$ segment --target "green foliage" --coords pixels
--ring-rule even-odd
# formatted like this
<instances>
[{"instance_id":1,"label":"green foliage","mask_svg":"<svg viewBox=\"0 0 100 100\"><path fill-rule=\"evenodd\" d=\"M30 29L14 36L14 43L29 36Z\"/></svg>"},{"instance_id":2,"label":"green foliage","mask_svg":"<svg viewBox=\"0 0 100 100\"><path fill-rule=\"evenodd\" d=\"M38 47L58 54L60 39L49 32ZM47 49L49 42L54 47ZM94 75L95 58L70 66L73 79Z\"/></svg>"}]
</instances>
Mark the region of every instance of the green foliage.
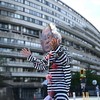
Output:
<instances>
[{"instance_id":1,"label":"green foliage","mask_svg":"<svg viewBox=\"0 0 100 100\"><path fill-rule=\"evenodd\" d=\"M79 72L75 72L72 76L71 83L72 88L73 87L81 85L80 84L80 73Z\"/></svg>"},{"instance_id":2,"label":"green foliage","mask_svg":"<svg viewBox=\"0 0 100 100\"><path fill-rule=\"evenodd\" d=\"M100 76L95 74L96 73L92 73L92 70L87 70L86 72L86 76L87 82L86 82L88 86L92 86L93 85L92 82L93 80L97 80L97 83L100 84Z\"/></svg>"},{"instance_id":3,"label":"green foliage","mask_svg":"<svg viewBox=\"0 0 100 100\"><path fill-rule=\"evenodd\" d=\"M92 70L86 70L86 82L87 86L93 86L92 82L93 80L97 80L97 83L100 84L100 76L96 75L96 73L92 73ZM76 72L72 74L71 85L72 89L73 88L80 86L80 72Z\"/></svg>"}]
</instances>

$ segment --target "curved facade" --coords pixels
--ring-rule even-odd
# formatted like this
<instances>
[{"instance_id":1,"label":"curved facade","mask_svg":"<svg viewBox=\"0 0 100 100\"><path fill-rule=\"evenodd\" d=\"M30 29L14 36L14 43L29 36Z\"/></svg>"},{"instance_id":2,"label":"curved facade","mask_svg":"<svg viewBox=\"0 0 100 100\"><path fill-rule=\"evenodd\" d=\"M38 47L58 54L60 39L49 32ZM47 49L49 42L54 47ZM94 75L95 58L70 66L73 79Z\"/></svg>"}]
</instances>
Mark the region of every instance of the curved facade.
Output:
<instances>
[{"instance_id":1,"label":"curved facade","mask_svg":"<svg viewBox=\"0 0 100 100\"><path fill-rule=\"evenodd\" d=\"M0 0L0 56L6 58L6 62L0 67L0 71L6 73L10 73L13 79L13 80L9 82L15 86L25 86L29 85L34 88L40 86L40 82L44 80L46 72L43 73L36 70L32 68L32 64L26 61L26 59L22 54L21 56L20 50L23 48L28 48L33 52L35 56L40 57L43 55L43 51L42 51L39 39L39 34L44 27L49 23L52 22L56 24L58 30L61 34L63 38L62 40L62 44L68 47L73 58L72 64L72 71L79 71L81 67L86 69L89 68L95 70L100 76L100 32L86 19L71 8L59 0L7 0Z\"/></svg>"}]
</instances>

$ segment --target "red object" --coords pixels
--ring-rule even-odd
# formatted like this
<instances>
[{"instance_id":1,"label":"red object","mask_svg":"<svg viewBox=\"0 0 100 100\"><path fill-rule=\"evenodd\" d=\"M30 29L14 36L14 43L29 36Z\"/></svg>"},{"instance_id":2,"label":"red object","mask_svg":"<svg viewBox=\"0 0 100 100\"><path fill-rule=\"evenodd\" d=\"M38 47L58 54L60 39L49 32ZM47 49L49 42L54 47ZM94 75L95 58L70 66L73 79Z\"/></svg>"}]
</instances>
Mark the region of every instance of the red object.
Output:
<instances>
[{"instance_id":1,"label":"red object","mask_svg":"<svg viewBox=\"0 0 100 100\"><path fill-rule=\"evenodd\" d=\"M57 69L58 67L54 62L51 67L53 69Z\"/></svg>"},{"instance_id":2,"label":"red object","mask_svg":"<svg viewBox=\"0 0 100 100\"><path fill-rule=\"evenodd\" d=\"M51 52L46 56L45 57L46 60L50 59L51 55L52 57L52 52Z\"/></svg>"}]
</instances>

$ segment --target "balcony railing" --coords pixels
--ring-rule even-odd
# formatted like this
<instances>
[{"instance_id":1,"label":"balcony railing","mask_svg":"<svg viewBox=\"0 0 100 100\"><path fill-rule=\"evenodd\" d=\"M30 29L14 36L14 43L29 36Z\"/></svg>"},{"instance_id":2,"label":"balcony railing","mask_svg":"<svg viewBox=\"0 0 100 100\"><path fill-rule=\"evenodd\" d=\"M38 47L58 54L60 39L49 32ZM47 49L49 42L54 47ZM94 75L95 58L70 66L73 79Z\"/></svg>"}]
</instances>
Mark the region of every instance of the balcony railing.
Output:
<instances>
[{"instance_id":1,"label":"balcony railing","mask_svg":"<svg viewBox=\"0 0 100 100\"><path fill-rule=\"evenodd\" d=\"M27 62L21 62L11 61L7 61L7 62L2 65L5 66L9 66L18 67L16 68L21 67L32 68L33 67L33 63Z\"/></svg>"},{"instance_id":2,"label":"balcony railing","mask_svg":"<svg viewBox=\"0 0 100 100\"><path fill-rule=\"evenodd\" d=\"M0 75L4 77L9 77L10 78L11 77L11 73L9 72L0 71Z\"/></svg>"},{"instance_id":3,"label":"balcony railing","mask_svg":"<svg viewBox=\"0 0 100 100\"><path fill-rule=\"evenodd\" d=\"M97 59L93 59L93 57L84 55L85 54L73 53L72 52L72 57L75 59L81 60L92 64L100 65L100 61Z\"/></svg>"},{"instance_id":4,"label":"balcony railing","mask_svg":"<svg viewBox=\"0 0 100 100\"><path fill-rule=\"evenodd\" d=\"M42 52L42 48L40 44L39 46L34 45L30 45L32 44L28 45L19 43L13 43L5 41L0 41L0 46L1 44L4 48L4 46L7 47L8 46L20 48L30 48L35 50L40 51Z\"/></svg>"},{"instance_id":5,"label":"balcony railing","mask_svg":"<svg viewBox=\"0 0 100 100\"><path fill-rule=\"evenodd\" d=\"M41 82L14 82L11 80L5 80L4 82L11 85L15 86L19 87L17 86L30 87L41 87Z\"/></svg>"},{"instance_id":6,"label":"balcony railing","mask_svg":"<svg viewBox=\"0 0 100 100\"><path fill-rule=\"evenodd\" d=\"M45 78L45 77L47 74L47 72L12 72L12 76L16 76L29 77L41 77Z\"/></svg>"},{"instance_id":7,"label":"balcony railing","mask_svg":"<svg viewBox=\"0 0 100 100\"><path fill-rule=\"evenodd\" d=\"M0 5L0 9L1 9L14 12L18 10L17 9L13 7L6 6L2 5Z\"/></svg>"}]
</instances>

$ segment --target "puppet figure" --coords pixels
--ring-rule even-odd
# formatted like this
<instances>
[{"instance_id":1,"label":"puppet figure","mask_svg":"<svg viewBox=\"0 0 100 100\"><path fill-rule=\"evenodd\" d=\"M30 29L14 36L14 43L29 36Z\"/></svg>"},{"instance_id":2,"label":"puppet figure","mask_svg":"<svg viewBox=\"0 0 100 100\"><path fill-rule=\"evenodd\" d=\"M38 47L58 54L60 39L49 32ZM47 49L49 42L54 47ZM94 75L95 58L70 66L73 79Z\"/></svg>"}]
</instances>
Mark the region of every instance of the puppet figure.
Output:
<instances>
[{"instance_id":1,"label":"puppet figure","mask_svg":"<svg viewBox=\"0 0 100 100\"><path fill-rule=\"evenodd\" d=\"M42 58L44 59L38 59L32 54L31 54L30 50L28 50L24 48L21 52L27 57L28 61L33 62L33 67L37 69L38 70L48 70L48 74L47 74L46 78L48 81L47 87L48 95L44 100L69 100L69 96L68 98L70 86L71 80L70 63L71 58L68 51L65 47L61 45L61 39L62 39L61 35L57 30L56 26L53 24L51 23L43 29L41 35L40 34L40 39L43 51L46 53L46 56Z\"/></svg>"}]
</instances>

